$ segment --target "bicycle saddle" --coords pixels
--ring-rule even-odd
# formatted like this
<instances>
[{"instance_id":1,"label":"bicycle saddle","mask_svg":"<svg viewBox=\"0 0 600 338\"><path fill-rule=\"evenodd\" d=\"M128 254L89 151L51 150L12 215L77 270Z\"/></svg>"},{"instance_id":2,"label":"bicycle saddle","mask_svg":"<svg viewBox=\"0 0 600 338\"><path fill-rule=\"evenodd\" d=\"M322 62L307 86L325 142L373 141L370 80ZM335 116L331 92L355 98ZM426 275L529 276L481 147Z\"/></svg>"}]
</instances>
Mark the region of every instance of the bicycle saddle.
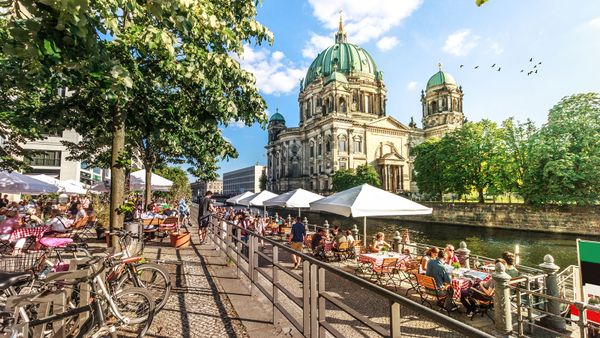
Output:
<instances>
[{"instance_id":1,"label":"bicycle saddle","mask_svg":"<svg viewBox=\"0 0 600 338\"><path fill-rule=\"evenodd\" d=\"M31 276L31 272L0 272L0 291L8 288L15 285L19 284L20 282L27 281Z\"/></svg>"}]
</instances>

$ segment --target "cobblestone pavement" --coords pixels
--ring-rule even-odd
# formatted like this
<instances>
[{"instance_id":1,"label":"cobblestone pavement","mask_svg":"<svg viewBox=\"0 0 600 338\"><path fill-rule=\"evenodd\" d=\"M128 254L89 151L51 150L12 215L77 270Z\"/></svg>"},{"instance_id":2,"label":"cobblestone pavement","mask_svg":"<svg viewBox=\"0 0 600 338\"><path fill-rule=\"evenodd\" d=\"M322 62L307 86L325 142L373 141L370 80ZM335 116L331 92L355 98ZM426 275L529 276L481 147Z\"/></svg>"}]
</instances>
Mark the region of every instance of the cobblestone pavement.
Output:
<instances>
[{"instance_id":1,"label":"cobblestone pavement","mask_svg":"<svg viewBox=\"0 0 600 338\"><path fill-rule=\"evenodd\" d=\"M170 246L169 239L165 238L162 243L156 240L146 244L144 255L148 260L157 261L167 268L170 272L173 286L171 296L162 311L157 314L151 327L146 337L167 337L171 338L182 337L248 337L245 328L237 318L237 315L227 297L222 294L219 283L212 277L204 258L199 251L203 246L199 244L198 236L193 234L190 248L177 250Z\"/></svg>"}]
</instances>

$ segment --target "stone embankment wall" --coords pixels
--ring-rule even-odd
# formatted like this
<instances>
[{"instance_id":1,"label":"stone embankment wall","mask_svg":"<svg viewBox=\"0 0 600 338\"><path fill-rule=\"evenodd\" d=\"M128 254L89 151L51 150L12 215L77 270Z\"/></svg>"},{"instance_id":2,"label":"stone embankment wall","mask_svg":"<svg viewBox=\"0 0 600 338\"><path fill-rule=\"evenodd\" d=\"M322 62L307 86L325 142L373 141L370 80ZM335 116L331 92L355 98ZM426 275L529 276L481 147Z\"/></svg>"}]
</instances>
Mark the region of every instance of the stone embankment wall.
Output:
<instances>
[{"instance_id":1,"label":"stone embankment wall","mask_svg":"<svg viewBox=\"0 0 600 338\"><path fill-rule=\"evenodd\" d=\"M520 204L486 204L464 203L440 203L424 202L423 204L433 208L433 214L424 216L404 216L400 219L415 221L475 226L536 231L590 235L600 235L600 206L543 206L537 207Z\"/></svg>"}]
</instances>

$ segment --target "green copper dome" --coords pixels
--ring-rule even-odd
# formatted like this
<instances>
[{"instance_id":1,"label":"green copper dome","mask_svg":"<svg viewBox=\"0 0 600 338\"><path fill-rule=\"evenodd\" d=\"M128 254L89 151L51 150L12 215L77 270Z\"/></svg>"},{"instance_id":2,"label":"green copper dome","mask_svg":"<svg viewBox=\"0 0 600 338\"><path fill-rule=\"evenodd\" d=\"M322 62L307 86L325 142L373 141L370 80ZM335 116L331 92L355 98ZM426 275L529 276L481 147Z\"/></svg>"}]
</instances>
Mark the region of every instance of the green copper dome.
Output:
<instances>
[{"instance_id":1,"label":"green copper dome","mask_svg":"<svg viewBox=\"0 0 600 338\"><path fill-rule=\"evenodd\" d=\"M281 113L277 112L276 113L272 115L269 121L271 122L278 121L283 122L285 125L285 119Z\"/></svg>"},{"instance_id":2,"label":"green copper dome","mask_svg":"<svg viewBox=\"0 0 600 338\"><path fill-rule=\"evenodd\" d=\"M378 80L382 79L382 73L378 71L375 62L369 53L364 49L356 45L347 42L347 36L343 29L342 21L340 16L339 29L335 37L335 44L327 48L319 54L309 67L304 82L304 88L319 77L325 77L326 82L343 78L338 75L343 75L348 76L349 74L366 75ZM333 78L329 76L333 74Z\"/></svg>"},{"instance_id":3,"label":"green copper dome","mask_svg":"<svg viewBox=\"0 0 600 338\"><path fill-rule=\"evenodd\" d=\"M448 84L457 85L457 84L453 76L448 73L441 70L441 65L438 66L440 70L436 73L428 80L426 89L430 89L432 87Z\"/></svg>"}]
</instances>

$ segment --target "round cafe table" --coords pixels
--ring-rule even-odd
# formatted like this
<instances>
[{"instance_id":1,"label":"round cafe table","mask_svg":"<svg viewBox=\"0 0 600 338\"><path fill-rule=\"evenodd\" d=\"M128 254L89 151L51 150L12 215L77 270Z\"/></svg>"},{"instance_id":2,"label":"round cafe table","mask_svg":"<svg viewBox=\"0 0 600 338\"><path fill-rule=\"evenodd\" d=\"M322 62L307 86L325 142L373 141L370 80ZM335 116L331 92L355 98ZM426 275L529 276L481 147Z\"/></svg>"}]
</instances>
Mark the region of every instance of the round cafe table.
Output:
<instances>
[{"instance_id":1,"label":"round cafe table","mask_svg":"<svg viewBox=\"0 0 600 338\"><path fill-rule=\"evenodd\" d=\"M358 261L362 263L369 263L373 266L381 265L385 258L398 258L397 265L398 268L403 268L405 263L410 260L410 256L402 254L395 252L388 252L384 254L382 253L369 253L359 254Z\"/></svg>"}]
</instances>

